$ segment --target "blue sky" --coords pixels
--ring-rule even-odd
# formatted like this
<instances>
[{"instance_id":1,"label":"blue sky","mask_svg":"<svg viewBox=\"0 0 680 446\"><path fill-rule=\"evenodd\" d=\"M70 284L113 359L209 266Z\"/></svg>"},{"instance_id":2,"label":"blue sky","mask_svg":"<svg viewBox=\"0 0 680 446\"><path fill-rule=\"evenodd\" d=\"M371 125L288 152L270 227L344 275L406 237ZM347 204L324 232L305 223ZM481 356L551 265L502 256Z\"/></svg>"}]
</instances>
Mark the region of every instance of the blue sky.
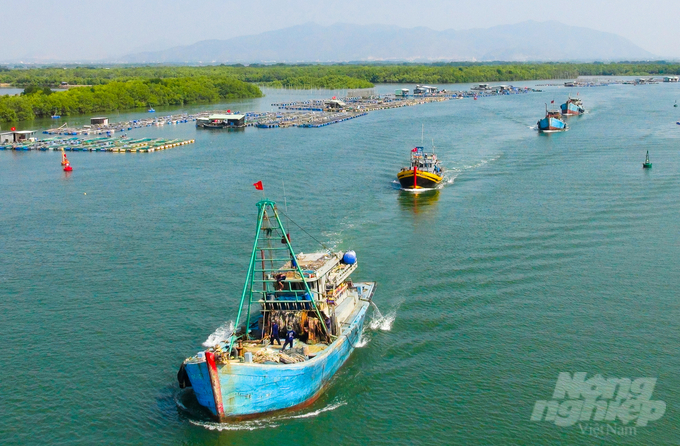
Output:
<instances>
[{"instance_id":1,"label":"blue sky","mask_svg":"<svg viewBox=\"0 0 680 446\"><path fill-rule=\"evenodd\" d=\"M32 57L69 60L98 59L148 50L158 50L208 39L222 39L258 33L310 22L326 25L339 22L359 24L388 24L406 27L425 26L436 30L482 28L531 20L541 21L556 20L564 23L618 34L659 57L680 59L680 0L572 0L565 2L544 2L533 0L458 0L454 1L434 0L407 1L403 0L278 0L200 0L196 1L162 0L110 0L105 2L65 0L0 0L0 61Z\"/></svg>"}]
</instances>

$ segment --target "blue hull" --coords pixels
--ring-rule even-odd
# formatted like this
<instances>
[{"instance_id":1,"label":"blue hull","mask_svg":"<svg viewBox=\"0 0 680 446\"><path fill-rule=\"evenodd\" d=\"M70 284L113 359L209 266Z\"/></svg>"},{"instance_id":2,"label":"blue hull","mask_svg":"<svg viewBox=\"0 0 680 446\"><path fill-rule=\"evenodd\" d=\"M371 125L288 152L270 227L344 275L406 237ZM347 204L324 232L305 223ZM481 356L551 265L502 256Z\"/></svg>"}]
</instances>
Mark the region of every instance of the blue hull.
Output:
<instances>
[{"instance_id":1,"label":"blue hull","mask_svg":"<svg viewBox=\"0 0 680 446\"><path fill-rule=\"evenodd\" d=\"M566 123L556 118L551 117L547 117L538 121L538 131L555 131L566 130Z\"/></svg>"},{"instance_id":2,"label":"blue hull","mask_svg":"<svg viewBox=\"0 0 680 446\"><path fill-rule=\"evenodd\" d=\"M369 302L361 301L357 308L349 325L344 327L341 336L319 355L307 361L294 364L259 364L255 363L221 364L217 365L225 419L255 415L289 408L313 401L337 371L348 358L359 341ZM214 416L219 417L215 402L207 362L186 363L186 370L199 404L209 409Z\"/></svg>"},{"instance_id":3,"label":"blue hull","mask_svg":"<svg viewBox=\"0 0 680 446\"><path fill-rule=\"evenodd\" d=\"M578 115L584 113L585 110L582 107L578 106L573 103L569 102L561 105L561 110L562 114L567 115Z\"/></svg>"}]
</instances>

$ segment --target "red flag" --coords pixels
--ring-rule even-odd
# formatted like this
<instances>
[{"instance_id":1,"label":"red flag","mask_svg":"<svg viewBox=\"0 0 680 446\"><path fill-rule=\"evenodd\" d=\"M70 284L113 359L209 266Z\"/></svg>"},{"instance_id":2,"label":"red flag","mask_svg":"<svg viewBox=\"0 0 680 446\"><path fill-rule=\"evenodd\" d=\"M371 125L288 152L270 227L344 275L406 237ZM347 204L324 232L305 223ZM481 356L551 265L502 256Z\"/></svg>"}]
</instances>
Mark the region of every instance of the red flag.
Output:
<instances>
[{"instance_id":1,"label":"red flag","mask_svg":"<svg viewBox=\"0 0 680 446\"><path fill-rule=\"evenodd\" d=\"M253 184L253 186L258 190L263 190L263 186L262 181L259 181Z\"/></svg>"},{"instance_id":2,"label":"red flag","mask_svg":"<svg viewBox=\"0 0 680 446\"><path fill-rule=\"evenodd\" d=\"M412 152L417 152L418 150L418 148L416 147L412 149Z\"/></svg>"},{"instance_id":3,"label":"red flag","mask_svg":"<svg viewBox=\"0 0 680 446\"><path fill-rule=\"evenodd\" d=\"M552 100L551 103L552 105L554 102L554 100Z\"/></svg>"}]
</instances>

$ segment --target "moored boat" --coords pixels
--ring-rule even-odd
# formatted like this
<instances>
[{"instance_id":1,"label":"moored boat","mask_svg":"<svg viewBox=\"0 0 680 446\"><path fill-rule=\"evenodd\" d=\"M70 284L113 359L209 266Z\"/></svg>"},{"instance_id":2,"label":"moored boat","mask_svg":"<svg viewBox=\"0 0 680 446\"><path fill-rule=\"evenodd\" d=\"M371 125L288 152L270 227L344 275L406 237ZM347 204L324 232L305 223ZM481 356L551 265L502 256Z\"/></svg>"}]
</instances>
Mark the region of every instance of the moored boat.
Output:
<instances>
[{"instance_id":1,"label":"moored boat","mask_svg":"<svg viewBox=\"0 0 680 446\"><path fill-rule=\"evenodd\" d=\"M299 407L312 403L336 372L348 358L359 341L364 321L375 287L374 282L354 283L349 277L357 268L356 254L350 251L344 253L327 251L296 255L290 243L290 236L284 229L274 202L265 199L257 203L258 213L255 239L233 333L183 362L178 375L180 386L190 384L199 403L219 420L243 419L274 411ZM283 351L279 339L283 333L296 339L290 349Z\"/></svg>"},{"instance_id":2,"label":"moored boat","mask_svg":"<svg viewBox=\"0 0 680 446\"><path fill-rule=\"evenodd\" d=\"M546 104L546 116L542 119L537 122L537 127L539 132L550 133L552 132L565 131L567 130L567 126L565 122L561 119L561 114L559 110L548 110Z\"/></svg>"},{"instance_id":3,"label":"moored boat","mask_svg":"<svg viewBox=\"0 0 680 446\"><path fill-rule=\"evenodd\" d=\"M573 98L569 97L567 101L563 104L560 107L562 115L566 116L579 115L585 113L585 109L583 106L581 99L577 98Z\"/></svg>"},{"instance_id":4,"label":"moored boat","mask_svg":"<svg viewBox=\"0 0 680 446\"><path fill-rule=\"evenodd\" d=\"M402 189L407 190L426 190L435 188L443 181L443 169L435 153L427 153L421 145L411 150L410 166L402 168L397 177Z\"/></svg>"}]
</instances>

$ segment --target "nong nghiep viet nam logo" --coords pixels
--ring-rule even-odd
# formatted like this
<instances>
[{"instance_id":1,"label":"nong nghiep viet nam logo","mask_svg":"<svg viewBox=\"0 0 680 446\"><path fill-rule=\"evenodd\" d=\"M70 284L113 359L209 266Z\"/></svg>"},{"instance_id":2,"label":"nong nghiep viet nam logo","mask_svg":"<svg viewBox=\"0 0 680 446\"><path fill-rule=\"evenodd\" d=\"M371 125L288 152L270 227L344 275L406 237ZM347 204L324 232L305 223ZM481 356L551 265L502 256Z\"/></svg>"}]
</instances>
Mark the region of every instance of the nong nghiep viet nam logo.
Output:
<instances>
[{"instance_id":1,"label":"nong nghiep viet nam logo","mask_svg":"<svg viewBox=\"0 0 680 446\"><path fill-rule=\"evenodd\" d=\"M648 422L657 420L665 414L666 402L651 399L657 378L639 378L632 380L628 378L605 378L598 374L586 380L586 372L577 372L572 375L567 372L559 373L552 400L540 400L535 403L530 421L547 421L559 426L572 426L578 422L598 421L607 422L619 421L625 425L634 421L637 427L647 426Z\"/></svg>"}]
</instances>

